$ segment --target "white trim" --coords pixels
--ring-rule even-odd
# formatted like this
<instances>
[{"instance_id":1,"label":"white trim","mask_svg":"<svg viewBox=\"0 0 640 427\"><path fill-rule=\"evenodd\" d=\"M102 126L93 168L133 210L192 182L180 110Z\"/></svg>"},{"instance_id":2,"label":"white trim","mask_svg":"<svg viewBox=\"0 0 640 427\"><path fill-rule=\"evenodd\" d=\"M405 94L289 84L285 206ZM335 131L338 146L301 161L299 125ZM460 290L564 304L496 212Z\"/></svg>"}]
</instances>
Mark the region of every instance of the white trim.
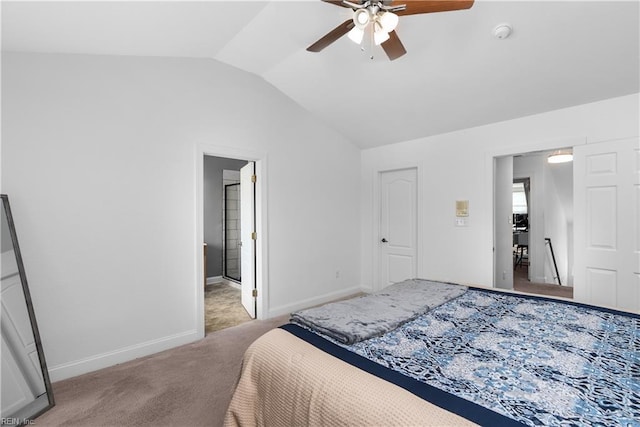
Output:
<instances>
[{"instance_id":1,"label":"white trim","mask_svg":"<svg viewBox=\"0 0 640 427\"><path fill-rule=\"evenodd\" d=\"M370 291L370 289L364 289L358 286L348 288L322 295L317 297L307 299L283 306L277 307L269 311L269 318L275 317L291 313L292 312L314 306L327 303L333 301L362 292Z\"/></svg>"},{"instance_id":2,"label":"white trim","mask_svg":"<svg viewBox=\"0 0 640 427\"><path fill-rule=\"evenodd\" d=\"M132 360L196 341L201 338L196 330L193 330L137 344L112 351L51 367L48 369L51 381L54 382L62 380Z\"/></svg>"},{"instance_id":3,"label":"white trim","mask_svg":"<svg viewBox=\"0 0 640 427\"><path fill-rule=\"evenodd\" d=\"M206 281L206 285L210 285L219 283L223 282L223 277L221 276L214 276L212 277L207 277Z\"/></svg>"},{"instance_id":4,"label":"white trim","mask_svg":"<svg viewBox=\"0 0 640 427\"><path fill-rule=\"evenodd\" d=\"M486 152L490 159L497 157L543 151L547 151L556 149L579 146L587 144L587 136L583 137L576 137L539 141L521 145L510 145L494 149Z\"/></svg>"},{"instance_id":5,"label":"white trim","mask_svg":"<svg viewBox=\"0 0 640 427\"><path fill-rule=\"evenodd\" d=\"M207 278L207 286L212 285L223 285L233 287L233 288L241 290L241 284L222 276L215 276L217 277L213 277Z\"/></svg>"},{"instance_id":6,"label":"white trim","mask_svg":"<svg viewBox=\"0 0 640 427\"><path fill-rule=\"evenodd\" d=\"M232 280L226 279L228 278L223 278L222 283L228 286L232 287L236 289L241 290L242 288L241 284L236 282Z\"/></svg>"},{"instance_id":7,"label":"white trim","mask_svg":"<svg viewBox=\"0 0 640 427\"><path fill-rule=\"evenodd\" d=\"M240 290L241 288L241 284L222 276L217 276L215 277L207 278L207 286L209 286L214 285L212 286L220 285L229 286Z\"/></svg>"},{"instance_id":8,"label":"white trim","mask_svg":"<svg viewBox=\"0 0 640 427\"><path fill-rule=\"evenodd\" d=\"M204 315L204 287L200 284L204 283L203 259L200 254L204 239L203 210L203 183L204 177L203 164L205 155L246 160L255 162L257 180L256 185L256 230L258 237L256 248L256 286L258 293L256 301L256 319L264 319L268 309L268 227L267 198L268 180L267 153L265 152L227 146L217 145L204 142L196 144L194 160L196 164L195 185L195 216L196 220L194 234L196 289L195 296L196 302L195 321L198 334L202 339L205 334Z\"/></svg>"}]
</instances>

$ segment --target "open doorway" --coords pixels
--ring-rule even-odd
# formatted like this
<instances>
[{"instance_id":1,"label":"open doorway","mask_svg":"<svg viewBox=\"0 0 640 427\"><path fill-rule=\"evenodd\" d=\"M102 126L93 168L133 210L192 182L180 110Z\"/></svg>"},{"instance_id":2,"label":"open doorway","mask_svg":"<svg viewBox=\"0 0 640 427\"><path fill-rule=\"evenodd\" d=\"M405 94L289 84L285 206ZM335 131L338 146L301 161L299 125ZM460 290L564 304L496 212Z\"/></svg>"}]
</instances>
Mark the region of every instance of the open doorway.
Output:
<instances>
[{"instance_id":1,"label":"open doorway","mask_svg":"<svg viewBox=\"0 0 640 427\"><path fill-rule=\"evenodd\" d=\"M530 283L529 273L529 255L528 250L529 228L529 222L528 218L530 202L530 177L520 178L514 178L512 189L512 238L514 259L513 288L520 291Z\"/></svg>"},{"instance_id":2,"label":"open doorway","mask_svg":"<svg viewBox=\"0 0 640 427\"><path fill-rule=\"evenodd\" d=\"M205 255L204 260L205 290L204 297L205 334L250 321L255 317L255 301L252 294L255 287L255 254L242 248L254 244L254 240L247 241L246 236L255 230L255 195L252 181L254 163L243 160L204 155L203 164L203 224ZM248 288L249 299L243 306L243 286ZM246 170L250 171L248 177L242 178Z\"/></svg>"},{"instance_id":3,"label":"open doorway","mask_svg":"<svg viewBox=\"0 0 640 427\"><path fill-rule=\"evenodd\" d=\"M496 247L496 286L523 292L573 298L573 163L549 163L549 157L556 151L540 151L496 158L496 171L494 175L496 203L494 214ZM503 218L508 218L508 224L503 223ZM506 270L512 265L513 271Z\"/></svg>"}]
</instances>

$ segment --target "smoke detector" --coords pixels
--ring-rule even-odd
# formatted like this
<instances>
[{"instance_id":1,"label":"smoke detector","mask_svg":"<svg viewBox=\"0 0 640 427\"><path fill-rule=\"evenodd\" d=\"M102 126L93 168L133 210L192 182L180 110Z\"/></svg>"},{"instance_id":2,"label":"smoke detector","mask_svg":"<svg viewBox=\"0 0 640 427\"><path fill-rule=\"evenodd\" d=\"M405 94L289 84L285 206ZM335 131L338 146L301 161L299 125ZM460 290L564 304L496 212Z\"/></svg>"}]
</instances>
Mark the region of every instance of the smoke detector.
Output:
<instances>
[{"instance_id":1,"label":"smoke detector","mask_svg":"<svg viewBox=\"0 0 640 427\"><path fill-rule=\"evenodd\" d=\"M503 23L496 26L493 31L493 35L498 39L505 39L509 37L512 31L512 26L507 23Z\"/></svg>"}]
</instances>

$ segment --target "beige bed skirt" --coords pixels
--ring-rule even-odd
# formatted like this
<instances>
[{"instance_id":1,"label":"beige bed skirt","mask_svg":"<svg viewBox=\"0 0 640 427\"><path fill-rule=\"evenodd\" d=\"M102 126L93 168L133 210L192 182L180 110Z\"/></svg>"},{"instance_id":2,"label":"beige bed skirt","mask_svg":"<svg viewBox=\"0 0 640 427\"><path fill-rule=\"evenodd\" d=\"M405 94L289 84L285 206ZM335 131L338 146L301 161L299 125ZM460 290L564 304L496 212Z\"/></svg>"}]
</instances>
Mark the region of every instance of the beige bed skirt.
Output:
<instances>
[{"instance_id":1,"label":"beige bed skirt","mask_svg":"<svg viewBox=\"0 0 640 427\"><path fill-rule=\"evenodd\" d=\"M475 424L459 416L438 407L393 384L372 375L332 356L281 329L273 329L251 344L245 355L240 379L225 418L225 426L334 426L466 426Z\"/></svg>"}]
</instances>

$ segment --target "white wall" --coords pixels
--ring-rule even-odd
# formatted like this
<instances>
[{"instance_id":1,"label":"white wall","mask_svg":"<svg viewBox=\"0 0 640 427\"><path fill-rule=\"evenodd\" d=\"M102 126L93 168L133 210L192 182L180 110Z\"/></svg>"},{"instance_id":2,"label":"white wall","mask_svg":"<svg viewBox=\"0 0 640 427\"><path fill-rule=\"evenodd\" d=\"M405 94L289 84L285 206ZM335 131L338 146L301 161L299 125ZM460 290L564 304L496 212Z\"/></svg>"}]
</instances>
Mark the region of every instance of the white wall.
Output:
<instances>
[{"instance_id":1,"label":"white wall","mask_svg":"<svg viewBox=\"0 0 640 427\"><path fill-rule=\"evenodd\" d=\"M359 284L359 150L344 138L324 126L262 79L212 60L200 60L76 55L2 54L2 191L10 196L48 364L53 381L198 339L198 326L203 314L196 312L197 274L199 239L196 235L196 151L200 143L260 151L268 156L267 204L268 216L268 250L267 317L309 303L355 291Z\"/></svg>"},{"instance_id":2,"label":"white wall","mask_svg":"<svg viewBox=\"0 0 640 427\"><path fill-rule=\"evenodd\" d=\"M494 286L498 288L512 290L514 284L513 225L512 221L513 213L513 194L514 160L514 156L504 156L495 158L495 163L493 171L494 177L494 194L493 205L495 214L494 217L494 228L495 254L494 261L495 277Z\"/></svg>"},{"instance_id":3,"label":"white wall","mask_svg":"<svg viewBox=\"0 0 640 427\"><path fill-rule=\"evenodd\" d=\"M562 285L571 286L573 282L570 262L573 258L573 249L571 243L573 239L573 163L549 164L543 156L545 188L544 214L544 224L545 238L550 238L554 253L559 275ZM551 254L550 247L546 246L545 251L545 278L547 283L559 283L553 279L556 275Z\"/></svg>"},{"instance_id":4,"label":"white wall","mask_svg":"<svg viewBox=\"0 0 640 427\"><path fill-rule=\"evenodd\" d=\"M419 250L418 273L420 277L492 286L493 280L492 157L498 155L505 155L608 140L639 135L639 98L637 94L621 97L493 124L362 151L361 202L362 287L374 287L375 279L374 252L377 247L376 226L373 222L374 197L378 171L417 165L419 169ZM455 200L469 200L469 225L465 227L454 227Z\"/></svg>"}]
</instances>

